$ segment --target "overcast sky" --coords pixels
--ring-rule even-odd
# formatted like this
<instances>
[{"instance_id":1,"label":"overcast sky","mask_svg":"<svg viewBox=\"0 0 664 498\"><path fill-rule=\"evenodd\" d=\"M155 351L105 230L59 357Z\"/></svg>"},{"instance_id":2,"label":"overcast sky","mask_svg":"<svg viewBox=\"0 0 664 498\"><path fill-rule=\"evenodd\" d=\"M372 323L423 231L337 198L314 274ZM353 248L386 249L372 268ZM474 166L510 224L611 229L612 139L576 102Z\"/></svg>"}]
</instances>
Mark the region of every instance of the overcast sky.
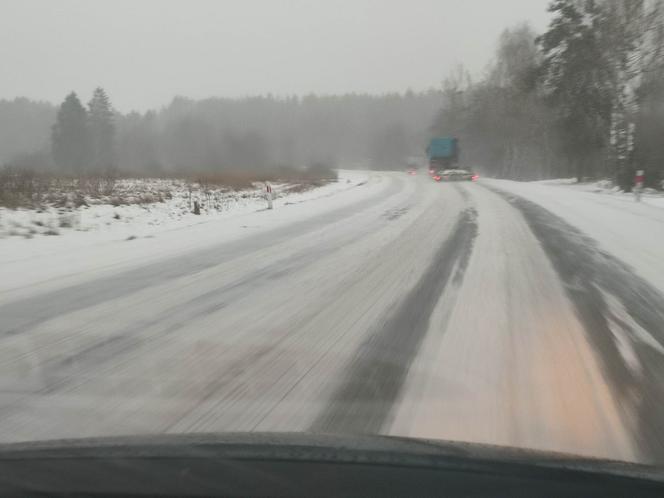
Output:
<instances>
[{"instance_id":1,"label":"overcast sky","mask_svg":"<svg viewBox=\"0 0 664 498\"><path fill-rule=\"evenodd\" d=\"M119 111L144 110L165 105L177 94L197 98L212 96L240 96L271 93L278 95L316 93L381 92L425 89L439 85L445 74L461 62L475 75L481 74L493 52L496 38L504 28L526 20L539 32L548 24L547 0L84 0L0 0L0 99L21 96L58 103L73 89L87 102L94 86L104 86Z\"/></svg>"}]
</instances>

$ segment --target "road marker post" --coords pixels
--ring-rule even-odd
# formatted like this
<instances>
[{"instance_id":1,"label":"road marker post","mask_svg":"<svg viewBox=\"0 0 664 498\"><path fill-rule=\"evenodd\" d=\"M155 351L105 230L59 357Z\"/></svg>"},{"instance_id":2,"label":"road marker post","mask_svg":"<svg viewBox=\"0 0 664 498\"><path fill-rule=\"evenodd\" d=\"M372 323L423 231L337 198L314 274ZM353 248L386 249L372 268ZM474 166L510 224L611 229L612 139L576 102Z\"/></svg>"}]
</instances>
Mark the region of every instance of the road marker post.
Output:
<instances>
[{"instance_id":1,"label":"road marker post","mask_svg":"<svg viewBox=\"0 0 664 498\"><path fill-rule=\"evenodd\" d=\"M267 201L267 209L273 209L273 193L271 184L269 182L265 182L266 188L265 196Z\"/></svg>"},{"instance_id":2,"label":"road marker post","mask_svg":"<svg viewBox=\"0 0 664 498\"><path fill-rule=\"evenodd\" d=\"M634 189L635 199L636 202L640 202L644 184L644 170L637 170L635 177L635 185Z\"/></svg>"}]
</instances>

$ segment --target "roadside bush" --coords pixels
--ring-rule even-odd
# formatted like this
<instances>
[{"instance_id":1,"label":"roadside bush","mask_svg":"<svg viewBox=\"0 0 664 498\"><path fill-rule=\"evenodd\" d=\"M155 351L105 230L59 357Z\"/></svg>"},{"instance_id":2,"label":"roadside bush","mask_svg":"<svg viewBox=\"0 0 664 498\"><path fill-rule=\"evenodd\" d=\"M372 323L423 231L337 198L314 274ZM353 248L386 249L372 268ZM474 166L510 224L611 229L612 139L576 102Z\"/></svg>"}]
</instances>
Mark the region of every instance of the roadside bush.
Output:
<instances>
[{"instance_id":1,"label":"roadside bush","mask_svg":"<svg viewBox=\"0 0 664 498\"><path fill-rule=\"evenodd\" d=\"M317 162L310 165L307 171L309 177L313 179L328 180L338 180L338 172L328 164L326 163Z\"/></svg>"},{"instance_id":2,"label":"roadside bush","mask_svg":"<svg viewBox=\"0 0 664 498\"><path fill-rule=\"evenodd\" d=\"M20 169L10 166L5 166L0 171L0 205L11 208L14 208L26 205L30 205L41 197L48 189L48 177L44 174L38 174L34 171L30 169Z\"/></svg>"},{"instance_id":3,"label":"roadside bush","mask_svg":"<svg viewBox=\"0 0 664 498\"><path fill-rule=\"evenodd\" d=\"M77 224L76 215L73 213L64 213L59 215L58 220L58 224L60 228L73 228Z\"/></svg>"}]
</instances>

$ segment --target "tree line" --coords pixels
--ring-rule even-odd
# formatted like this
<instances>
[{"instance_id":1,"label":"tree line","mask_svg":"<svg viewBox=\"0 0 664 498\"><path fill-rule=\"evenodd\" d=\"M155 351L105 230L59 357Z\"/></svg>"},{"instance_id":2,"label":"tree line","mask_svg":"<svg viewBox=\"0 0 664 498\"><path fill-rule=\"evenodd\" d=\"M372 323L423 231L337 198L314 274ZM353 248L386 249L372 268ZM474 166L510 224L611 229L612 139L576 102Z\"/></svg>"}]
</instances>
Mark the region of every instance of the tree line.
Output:
<instances>
[{"instance_id":1,"label":"tree line","mask_svg":"<svg viewBox=\"0 0 664 498\"><path fill-rule=\"evenodd\" d=\"M440 90L379 95L355 94L332 96L275 97L270 95L237 99L215 98L199 100L177 97L163 109L123 114L114 110L104 89L97 89L86 107L74 93L69 94L59 107L34 119L24 119L23 133L34 136L33 148L4 154L0 142L0 161L17 166L25 166L71 175L116 173L134 175L159 175L211 173L242 170L261 171L318 164L333 166L357 166L387 169L404 167L409 156L422 155L428 138L430 125L441 98ZM7 104L22 109L25 117L43 104L24 100ZM4 123L0 115L0 130L13 127L12 123Z\"/></svg>"},{"instance_id":2,"label":"tree line","mask_svg":"<svg viewBox=\"0 0 664 498\"><path fill-rule=\"evenodd\" d=\"M500 37L494 60L484 78L474 83L463 69L459 69L444 81L443 104L432 126L433 134L459 136L463 148L463 161L493 176L517 179L538 179L555 177L612 178L625 189L630 189L636 168L645 170L647 184L658 185L664 174L664 12L662 0L555 0L550 3L551 20L547 30L538 36L526 24L507 30Z\"/></svg>"}]
</instances>

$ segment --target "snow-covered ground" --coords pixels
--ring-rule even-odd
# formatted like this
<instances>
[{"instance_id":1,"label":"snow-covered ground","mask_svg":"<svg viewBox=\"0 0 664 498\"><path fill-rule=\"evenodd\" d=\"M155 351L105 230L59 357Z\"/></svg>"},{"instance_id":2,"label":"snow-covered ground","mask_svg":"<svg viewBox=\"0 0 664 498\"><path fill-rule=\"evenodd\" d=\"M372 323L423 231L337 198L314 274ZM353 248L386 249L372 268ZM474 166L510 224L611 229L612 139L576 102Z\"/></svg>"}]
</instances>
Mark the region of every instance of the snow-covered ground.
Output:
<instances>
[{"instance_id":1,"label":"snow-covered ground","mask_svg":"<svg viewBox=\"0 0 664 498\"><path fill-rule=\"evenodd\" d=\"M237 190L221 187L203 187L180 180L160 179L125 179L117 181L113 195L85 196L83 205L76 206L74 200L69 200L65 206L51 204L31 209L25 208L11 209L0 207L0 239L18 237L29 239L45 236L73 237L83 240L91 238L86 232L104 232L93 235L97 239L113 240L123 236L136 237L148 235L159 231L255 211L266 206L264 185L256 182L252 188ZM338 180L319 186L304 184L273 184L273 194L278 204L285 205L304 201L337 192L366 179L366 174L343 170ZM196 199L200 204L201 215L193 214L193 203Z\"/></svg>"},{"instance_id":2,"label":"snow-covered ground","mask_svg":"<svg viewBox=\"0 0 664 498\"><path fill-rule=\"evenodd\" d=\"M664 462L661 324L664 299L645 285L611 257L602 257L590 240L568 226L574 223L632 265L628 251L654 254L638 271L653 280L662 267L658 255L664 209L560 186L496 181L438 184L424 175L410 176L400 172L352 173L354 180L279 201L275 210L255 210L157 227L146 236L128 240L126 231L107 241L97 231L58 237L6 238L0 241L0 302L0 406L0 441L131 434L242 431L319 431L327 433L373 433L484 442L649 462ZM516 192L569 221L565 224L539 207L483 187ZM635 238L643 228L652 233Z\"/></svg>"},{"instance_id":3,"label":"snow-covered ground","mask_svg":"<svg viewBox=\"0 0 664 498\"><path fill-rule=\"evenodd\" d=\"M628 193L623 191L609 180L601 180L593 182L586 182L578 183L575 178L566 178L562 179L556 179L531 182L535 184L564 187L583 192L590 192L603 195L607 195L612 197L630 202L635 202L635 198L633 193ZM664 208L664 193L651 188L645 188L641 197L641 202L658 207Z\"/></svg>"},{"instance_id":4,"label":"snow-covered ground","mask_svg":"<svg viewBox=\"0 0 664 498\"><path fill-rule=\"evenodd\" d=\"M80 278L90 278L130 265L139 265L208 245L231 240L261 229L271 229L330 209L385 188L379 176L371 180L367 171L340 170L338 181L300 192L287 191L287 186L275 186L276 198L272 212L266 209L267 204L260 189L228 193L221 209L204 209L201 215L194 215L189 208L188 192L182 189L163 202L114 206L107 203L60 212L54 208L40 212L24 209L14 210L0 209L0 215L5 231L12 230L21 234L34 230L30 237L6 235L0 238L0 300L20 298L22 288L57 279L60 284L73 282ZM51 227L60 235L50 236L41 233ZM65 218L72 221L64 227L59 224Z\"/></svg>"},{"instance_id":5,"label":"snow-covered ground","mask_svg":"<svg viewBox=\"0 0 664 498\"><path fill-rule=\"evenodd\" d=\"M483 183L520 196L541 206L562 218L598 242L601 248L629 265L642 277L664 292L664 196L653 192L646 193L641 202L636 202L633 195L615 191L602 184L576 184L568 180L558 180L539 182L520 182L501 180L482 179Z\"/></svg>"}]
</instances>

